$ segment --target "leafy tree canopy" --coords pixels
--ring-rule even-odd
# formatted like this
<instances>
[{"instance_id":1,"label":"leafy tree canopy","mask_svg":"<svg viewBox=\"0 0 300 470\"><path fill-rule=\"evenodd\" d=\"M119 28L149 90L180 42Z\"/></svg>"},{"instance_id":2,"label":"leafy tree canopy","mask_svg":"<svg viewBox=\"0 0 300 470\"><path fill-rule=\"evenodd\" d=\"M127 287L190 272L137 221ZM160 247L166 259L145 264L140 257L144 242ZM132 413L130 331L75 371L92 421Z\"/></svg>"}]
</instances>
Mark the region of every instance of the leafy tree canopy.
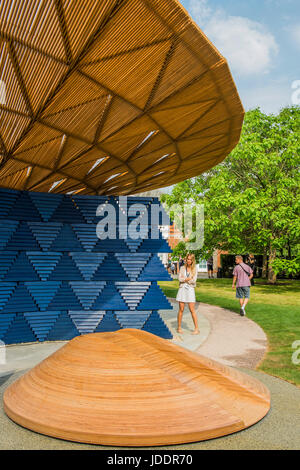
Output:
<instances>
[{"instance_id":1,"label":"leafy tree canopy","mask_svg":"<svg viewBox=\"0 0 300 470\"><path fill-rule=\"evenodd\" d=\"M269 272L268 277L270 282L276 282L276 274L283 269L292 274L300 270L299 246L300 240L300 223L299 219L300 199L300 107L289 107L284 109L277 115L265 115L257 108L246 113L240 142L228 157L220 164L206 173L176 185L170 195L164 194L162 200L168 205L193 203L205 205L205 241L202 251L203 257L215 249L227 250L232 253L248 253L265 254L269 256Z\"/></svg>"}]
</instances>

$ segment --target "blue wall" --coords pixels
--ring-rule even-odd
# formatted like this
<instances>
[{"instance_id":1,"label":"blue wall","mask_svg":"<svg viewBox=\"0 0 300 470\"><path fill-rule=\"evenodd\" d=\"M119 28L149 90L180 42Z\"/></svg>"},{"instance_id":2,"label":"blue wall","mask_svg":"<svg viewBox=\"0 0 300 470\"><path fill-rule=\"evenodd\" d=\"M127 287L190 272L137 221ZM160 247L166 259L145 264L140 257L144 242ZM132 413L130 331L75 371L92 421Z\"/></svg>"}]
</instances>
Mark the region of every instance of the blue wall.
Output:
<instances>
[{"instance_id":1,"label":"blue wall","mask_svg":"<svg viewBox=\"0 0 300 470\"><path fill-rule=\"evenodd\" d=\"M143 239L101 240L96 235L96 225L105 215L96 217L97 206L110 202L119 214L119 197L73 196L0 189L0 340L7 344L40 341L67 340L79 335L94 332L113 331L123 328L135 328L142 329L165 338L172 338L171 334L159 315L158 310L172 308L157 284L158 280L171 280L157 254L172 251L161 235L159 239L151 239L151 226L150 205L159 203L158 198L128 198L128 207L139 202L147 206L149 229ZM116 218L117 235L122 228L123 221ZM134 217L127 217L129 224Z\"/></svg>"}]
</instances>

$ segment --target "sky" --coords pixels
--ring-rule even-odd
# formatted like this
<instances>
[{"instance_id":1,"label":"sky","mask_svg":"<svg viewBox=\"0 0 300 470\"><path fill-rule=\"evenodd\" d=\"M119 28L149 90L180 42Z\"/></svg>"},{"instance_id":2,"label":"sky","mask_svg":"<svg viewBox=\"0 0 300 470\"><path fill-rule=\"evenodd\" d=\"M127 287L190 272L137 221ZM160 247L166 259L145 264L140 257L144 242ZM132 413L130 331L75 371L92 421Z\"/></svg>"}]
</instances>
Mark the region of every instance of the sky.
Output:
<instances>
[{"instance_id":1,"label":"sky","mask_svg":"<svg viewBox=\"0 0 300 470\"><path fill-rule=\"evenodd\" d=\"M258 107L265 113L278 113L284 106L300 103L300 0L179 0L194 20L227 60L243 104L246 111Z\"/></svg>"}]
</instances>

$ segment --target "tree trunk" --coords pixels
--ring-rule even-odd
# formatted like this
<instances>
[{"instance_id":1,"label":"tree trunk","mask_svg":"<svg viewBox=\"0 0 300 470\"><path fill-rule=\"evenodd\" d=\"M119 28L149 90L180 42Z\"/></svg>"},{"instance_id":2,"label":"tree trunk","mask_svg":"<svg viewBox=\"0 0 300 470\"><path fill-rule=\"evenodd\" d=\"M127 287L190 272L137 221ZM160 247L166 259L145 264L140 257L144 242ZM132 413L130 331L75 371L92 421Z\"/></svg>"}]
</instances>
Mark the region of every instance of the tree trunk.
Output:
<instances>
[{"instance_id":1,"label":"tree trunk","mask_svg":"<svg viewBox=\"0 0 300 470\"><path fill-rule=\"evenodd\" d=\"M271 246L270 249L269 257L268 276L268 284L275 284L277 280L277 277L272 268L272 263L276 257L276 249L273 249Z\"/></svg>"},{"instance_id":2,"label":"tree trunk","mask_svg":"<svg viewBox=\"0 0 300 470\"><path fill-rule=\"evenodd\" d=\"M263 280L264 279L267 279L267 275L268 259L267 252L268 251L264 250L263 257L262 275Z\"/></svg>"}]
</instances>

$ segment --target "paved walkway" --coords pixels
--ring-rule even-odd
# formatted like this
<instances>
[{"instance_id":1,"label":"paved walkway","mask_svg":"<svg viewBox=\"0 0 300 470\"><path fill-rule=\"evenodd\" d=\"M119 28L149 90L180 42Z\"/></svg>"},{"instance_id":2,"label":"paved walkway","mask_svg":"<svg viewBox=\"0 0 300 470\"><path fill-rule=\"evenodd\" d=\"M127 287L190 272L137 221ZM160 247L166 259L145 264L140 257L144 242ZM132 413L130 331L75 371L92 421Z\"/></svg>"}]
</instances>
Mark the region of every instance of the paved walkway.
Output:
<instances>
[{"instance_id":1,"label":"paved walkway","mask_svg":"<svg viewBox=\"0 0 300 470\"><path fill-rule=\"evenodd\" d=\"M252 369L256 368L263 358L267 349L267 338L263 330L255 323L246 317L241 317L240 315L225 309L201 303L196 303L196 309L199 323L200 335L191 335L193 328L193 322L188 307L185 307L182 324L183 334L178 334L176 330L177 326L177 319L178 303L173 299L168 299L175 308L171 311L166 310L161 312L162 317L167 324L173 335L173 342L198 353L212 358L226 365L236 367L244 367Z\"/></svg>"},{"instance_id":2,"label":"paved walkway","mask_svg":"<svg viewBox=\"0 0 300 470\"><path fill-rule=\"evenodd\" d=\"M189 310L185 309L182 325L184 332L181 336L176 332L178 303L170 298L174 310L161 312L163 318L166 322L174 335L174 342L184 347L217 360L227 365L235 367L259 379L270 389L272 406L270 411L264 419L252 427L240 432L222 438L196 443L177 446L159 447L152 449L176 449L180 450L205 449L270 449L295 450L300 448L300 434L299 415L300 389L282 380L267 375L254 370L261 361L267 349L267 339L260 327L249 319L224 309L200 303L196 305L201 334L196 336L191 335L193 324ZM27 370L62 346L65 342L20 345L6 347L7 364L0 366L0 449L119 449L115 447L95 446L69 442L40 435L16 425L5 414L2 407L2 395L6 387Z\"/></svg>"}]
</instances>

